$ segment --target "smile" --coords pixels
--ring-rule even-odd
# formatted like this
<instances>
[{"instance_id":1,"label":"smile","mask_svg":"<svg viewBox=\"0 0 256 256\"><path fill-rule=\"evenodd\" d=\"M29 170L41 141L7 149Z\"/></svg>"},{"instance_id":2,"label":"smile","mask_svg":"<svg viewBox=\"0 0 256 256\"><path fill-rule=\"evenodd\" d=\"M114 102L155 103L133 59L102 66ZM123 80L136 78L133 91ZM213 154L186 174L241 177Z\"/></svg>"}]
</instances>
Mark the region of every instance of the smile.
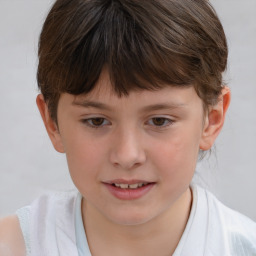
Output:
<instances>
[{"instance_id":1,"label":"smile","mask_svg":"<svg viewBox=\"0 0 256 256\"><path fill-rule=\"evenodd\" d=\"M109 182L103 183L104 185L110 193L111 195L118 199L123 200L133 200L141 198L151 191L150 190L157 184L154 182L150 182L134 180L132 181L119 180L115 180Z\"/></svg>"},{"instance_id":2,"label":"smile","mask_svg":"<svg viewBox=\"0 0 256 256\"><path fill-rule=\"evenodd\" d=\"M128 184L124 184L120 183L122 184L117 183L113 183L112 185L119 188L124 189L136 189L147 185L148 184L150 183L142 183Z\"/></svg>"}]
</instances>

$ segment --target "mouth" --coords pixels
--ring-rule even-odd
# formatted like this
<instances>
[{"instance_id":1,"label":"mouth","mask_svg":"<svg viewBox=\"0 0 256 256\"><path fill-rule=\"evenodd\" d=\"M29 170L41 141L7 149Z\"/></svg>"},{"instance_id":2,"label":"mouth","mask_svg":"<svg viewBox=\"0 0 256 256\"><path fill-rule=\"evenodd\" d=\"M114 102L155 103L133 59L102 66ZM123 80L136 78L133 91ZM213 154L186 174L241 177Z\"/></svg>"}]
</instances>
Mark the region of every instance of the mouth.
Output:
<instances>
[{"instance_id":1,"label":"mouth","mask_svg":"<svg viewBox=\"0 0 256 256\"><path fill-rule=\"evenodd\" d=\"M126 183L112 183L111 185L118 188L125 189L136 189L149 185L147 184L151 184L152 183L145 182L141 182L139 183L128 184Z\"/></svg>"},{"instance_id":2,"label":"mouth","mask_svg":"<svg viewBox=\"0 0 256 256\"><path fill-rule=\"evenodd\" d=\"M123 200L131 200L138 199L142 197L148 193L153 188L156 183L157 182L152 182L137 180L128 180L130 181L124 180L111 180L113 181L105 182L103 183L111 194L117 198Z\"/></svg>"}]
</instances>

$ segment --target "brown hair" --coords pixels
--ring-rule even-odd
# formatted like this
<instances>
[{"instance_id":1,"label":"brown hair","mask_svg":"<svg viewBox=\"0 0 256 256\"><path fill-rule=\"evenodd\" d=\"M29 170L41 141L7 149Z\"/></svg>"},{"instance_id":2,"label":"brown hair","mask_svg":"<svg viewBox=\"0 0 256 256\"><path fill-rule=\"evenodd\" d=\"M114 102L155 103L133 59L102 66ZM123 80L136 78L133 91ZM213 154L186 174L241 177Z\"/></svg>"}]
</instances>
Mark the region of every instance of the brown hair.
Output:
<instances>
[{"instance_id":1,"label":"brown hair","mask_svg":"<svg viewBox=\"0 0 256 256\"><path fill-rule=\"evenodd\" d=\"M60 95L66 92L74 95L85 94L92 90L100 75L103 67L107 67L114 90L118 96L128 95L131 90L145 89L153 90L168 86L193 86L206 107L215 104L222 90L222 72L226 69L228 53L226 39L222 26L213 8L207 0L57 0L48 14L40 36L39 45L38 85L47 103L52 118L57 122L57 108Z\"/></svg>"}]
</instances>

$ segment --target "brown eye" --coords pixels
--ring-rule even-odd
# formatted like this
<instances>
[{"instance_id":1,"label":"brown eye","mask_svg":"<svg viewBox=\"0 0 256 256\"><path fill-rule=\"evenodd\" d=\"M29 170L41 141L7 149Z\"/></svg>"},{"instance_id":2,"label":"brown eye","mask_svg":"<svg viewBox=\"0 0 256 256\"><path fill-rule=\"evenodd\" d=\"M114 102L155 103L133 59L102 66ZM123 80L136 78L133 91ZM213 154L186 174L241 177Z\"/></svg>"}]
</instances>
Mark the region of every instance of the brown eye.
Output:
<instances>
[{"instance_id":1,"label":"brown eye","mask_svg":"<svg viewBox=\"0 0 256 256\"><path fill-rule=\"evenodd\" d=\"M166 124L166 121L169 121L165 118L164 118L158 117L160 118L152 118L153 124L157 126L162 126Z\"/></svg>"},{"instance_id":2,"label":"brown eye","mask_svg":"<svg viewBox=\"0 0 256 256\"><path fill-rule=\"evenodd\" d=\"M171 119L163 117L159 116L161 117L156 117L149 119L149 121L147 122L150 126L155 127L164 128L172 124L174 121L171 120Z\"/></svg>"},{"instance_id":3,"label":"brown eye","mask_svg":"<svg viewBox=\"0 0 256 256\"><path fill-rule=\"evenodd\" d=\"M97 126L101 126L104 122L105 119L103 118L92 118L91 121L92 125Z\"/></svg>"},{"instance_id":4,"label":"brown eye","mask_svg":"<svg viewBox=\"0 0 256 256\"><path fill-rule=\"evenodd\" d=\"M107 125L110 125L110 123L107 119L100 117L96 117L94 118L90 118L81 120L82 122L83 123L88 126L92 128L99 128L103 127Z\"/></svg>"}]
</instances>

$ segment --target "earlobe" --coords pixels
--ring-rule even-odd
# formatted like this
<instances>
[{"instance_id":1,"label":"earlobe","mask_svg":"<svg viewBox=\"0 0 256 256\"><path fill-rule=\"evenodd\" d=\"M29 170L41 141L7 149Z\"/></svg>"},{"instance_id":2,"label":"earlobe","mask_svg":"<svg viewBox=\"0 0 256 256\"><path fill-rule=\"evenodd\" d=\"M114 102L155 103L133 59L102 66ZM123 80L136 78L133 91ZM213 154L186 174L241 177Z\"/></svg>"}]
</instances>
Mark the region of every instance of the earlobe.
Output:
<instances>
[{"instance_id":1,"label":"earlobe","mask_svg":"<svg viewBox=\"0 0 256 256\"><path fill-rule=\"evenodd\" d=\"M63 153L65 152L62 141L60 133L57 125L55 121L53 121L50 115L47 104L46 103L42 94L39 94L36 99L36 102L42 118L46 129L49 136L54 147L58 152Z\"/></svg>"},{"instance_id":2,"label":"earlobe","mask_svg":"<svg viewBox=\"0 0 256 256\"><path fill-rule=\"evenodd\" d=\"M200 149L205 151L210 149L214 143L224 124L225 118L226 113L230 103L231 94L229 89L228 87L224 87L221 94L218 102L215 106L211 107L206 117L203 131L200 143Z\"/></svg>"}]
</instances>

